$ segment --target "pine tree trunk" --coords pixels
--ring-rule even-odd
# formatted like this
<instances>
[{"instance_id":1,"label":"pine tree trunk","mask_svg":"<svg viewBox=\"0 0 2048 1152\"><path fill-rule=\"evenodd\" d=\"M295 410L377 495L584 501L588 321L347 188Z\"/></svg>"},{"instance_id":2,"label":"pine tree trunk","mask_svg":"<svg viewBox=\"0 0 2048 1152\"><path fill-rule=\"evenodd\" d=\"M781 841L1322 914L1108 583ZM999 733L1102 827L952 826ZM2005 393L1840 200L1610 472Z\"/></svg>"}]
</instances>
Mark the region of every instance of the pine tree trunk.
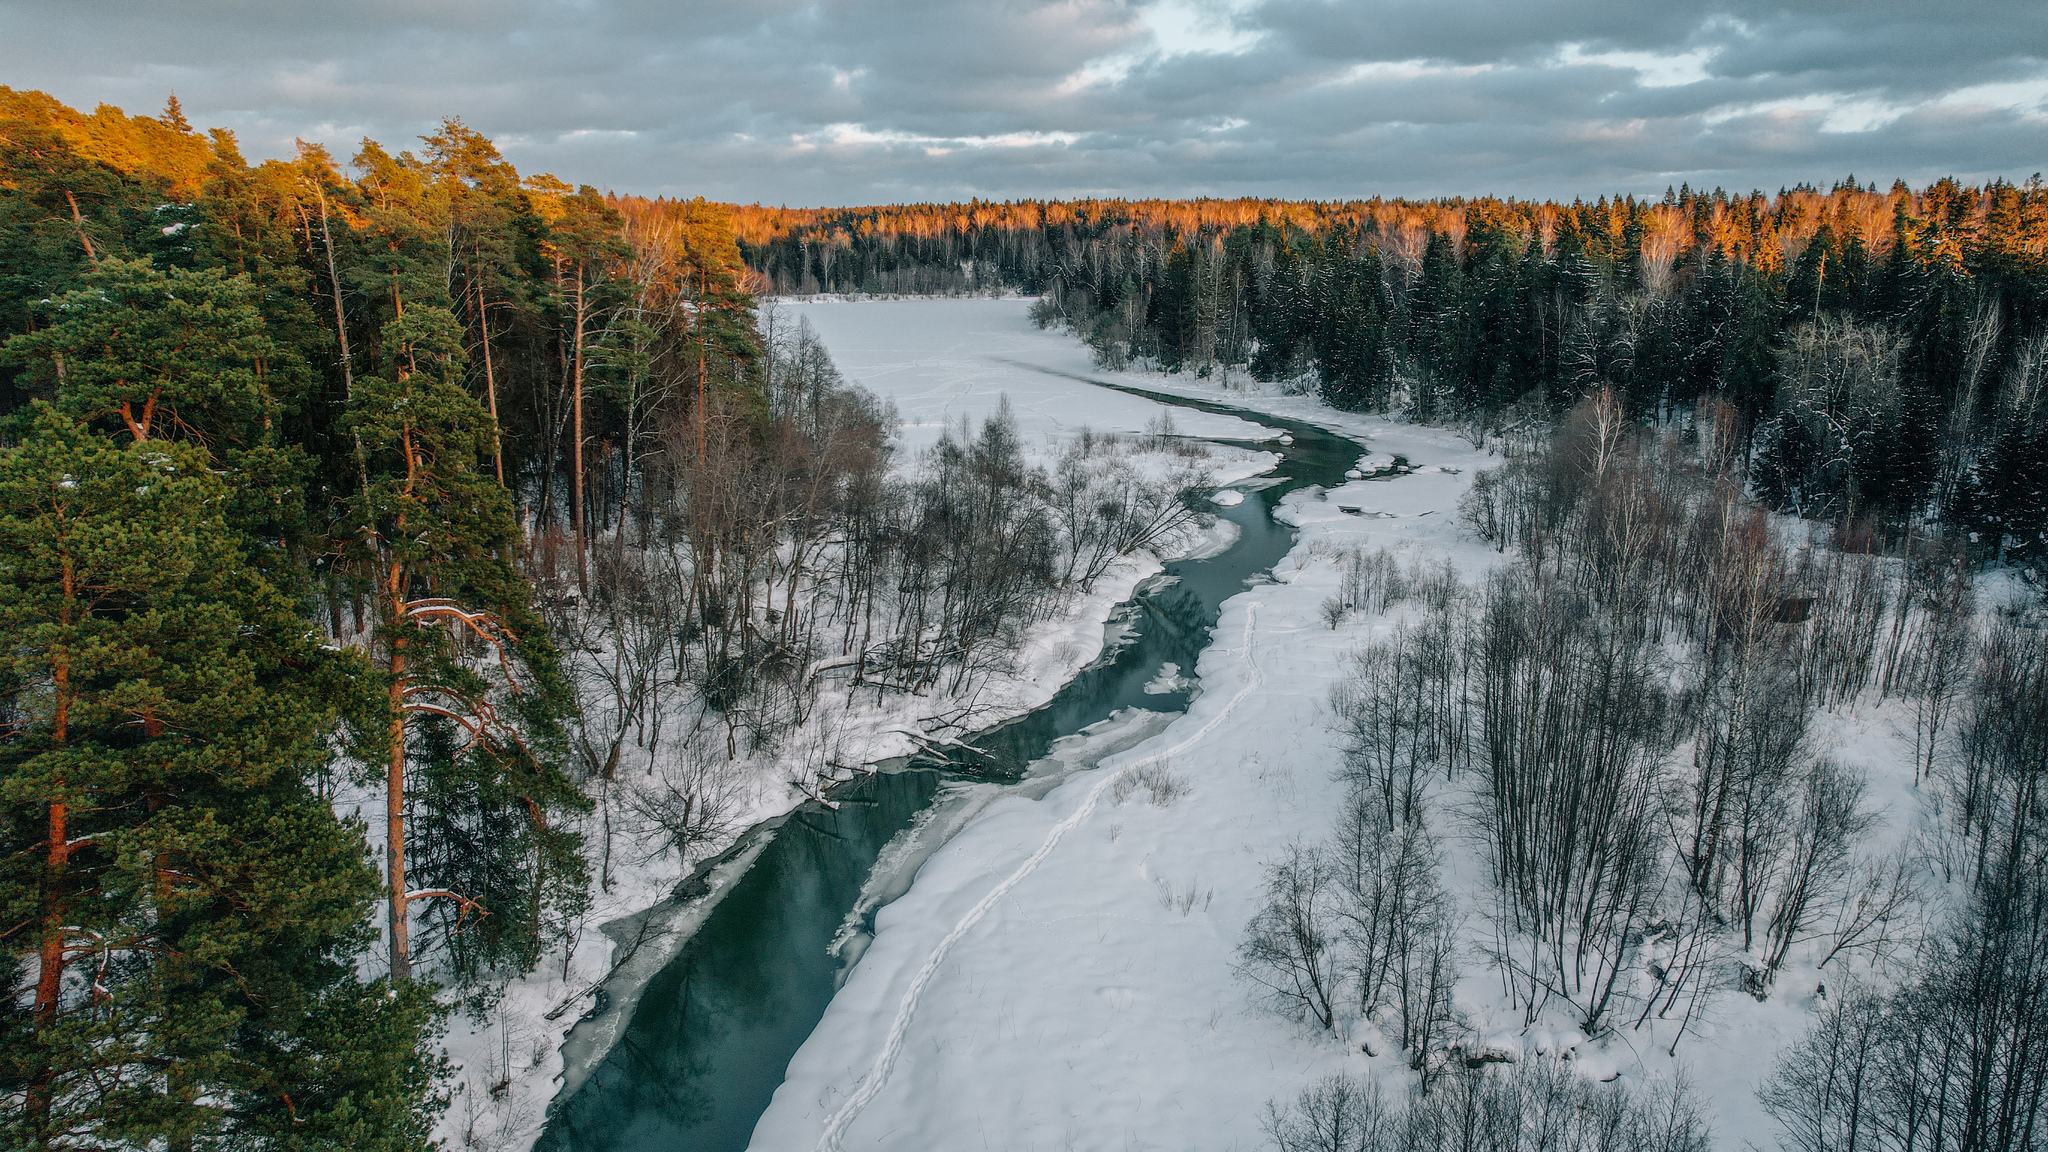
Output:
<instances>
[{"instance_id":1,"label":"pine tree trunk","mask_svg":"<svg viewBox=\"0 0 2048 1152\"><path fill-rule=\"evenodd\" d=\"M504 473L502 453L502 432L498 422L499 418L493 364L489 340L488 323L488 306L479 270L476 287L478 321L486 376L486 396L488 410L492 421L493 455L496 477L500 487L504 486Z\"/></svg>"},{"instance_id":2,"label":"pine tree trunk","mask_svg":"<svg viewBox=\"0 0 2048 1152\"><path fill-rule=\"evenodd\" d=\"M60 798L52 798L47 817L47 866L43 904L44 924L38 959L39 966L34 1011L34 1031L39 1035L56 1025L66 960L64 923L67 911L63 903L64 878L71 846L68 830L68 804ZM53 662L53 716L52 747L63 747L67 742L71 692L68 658L60 654ZM54 1076L47 1068L39 1069L28 1089L27 1107L38 1135L47 1132ZM63 575L63 590L67 603L78 593L68 561ZM55 795L61 798L65 785L61 777L53 782Z\"/></svg>"},{"instance_id":3,"label":"pine tree trunk","mask_svg":"<svg viewBox=\"0 0 2048 1152\"><path fill-rule=\"evenodd\" d=\"M410 981L410 963L405 870L404 775L406 762L404 701L406 660L405 640L395 634L391 641L389 669L389 707L387 785L387 863L388 867L390 974L394 984ZM392 563L389 577L390 617L394 631L405 619L400 565Z\"/></svg>"},{"instance_id":4,"label":"pine tree trunk","mask_svg":"<svg viewBox=\"0 0 2048 1152\"><path fill-rule=\"evenodd\" d=\"M583 407L584 334L587 317L583 276L580 265L577 271L575 302L574 355L572 370L572 420L573 424L572 525L576 547L576 557L579 592L587 598L588 592L584 499L584 473L583 450L584 440Z\"/></svg>"},{"instance_id":5,"label":"pine tree trunk","mask_svg":"<svg viewBox=\"0 0 2048 1152\"><path fill-rule=\"evenodd\" d=\"M65 963L64 907L61 901L62 877L68 858L67 807L61 800L48 805L47 881L49 895L44 900L43 937L39 952L39 967L34 1010L35 1030L39 1035L56 1025ZM47 1132L54 1074L46 1067L39 1069L28 1090L27 1108L33 1120L31 1128L39 1134ZM62 726L61 715L58 730L61 744Z\"/></svg>"}]
</instances>

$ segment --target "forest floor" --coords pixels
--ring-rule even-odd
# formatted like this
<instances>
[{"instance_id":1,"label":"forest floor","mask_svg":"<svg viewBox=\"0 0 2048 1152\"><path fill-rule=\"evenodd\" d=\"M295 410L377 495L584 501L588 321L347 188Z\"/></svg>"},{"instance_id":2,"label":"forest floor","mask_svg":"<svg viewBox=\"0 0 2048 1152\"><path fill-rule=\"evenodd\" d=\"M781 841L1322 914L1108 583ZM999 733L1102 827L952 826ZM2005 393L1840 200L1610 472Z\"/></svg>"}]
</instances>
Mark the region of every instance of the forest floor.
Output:
<instances>
[{"instance_id":1,"label":"forest floor","mask_svg":"<svg viewBox=\"0 0 2048 1152\"><path fill-rule=\"evenodd\" d=\"M1268 1146L1260 1122L1268 1100L1286 1101L1333 1070L1380 1077L1389 1088L1414 1081L1391 1044L1355 1012L1332 1035L1266 1010L1232 968L1245 925L1261 905L1265 867L1291 844L1327 838L1345 790L1329 700L1354 651L1403 617L1354 614L1332 629L1318 611L1338 585L1337 551L1364 544L1434 568L1449 559L1469 586L1503 558L1458 524L1457 504L1475 472L1499 461L1450 432L1332 410L1317 400L1151 375L1099 373L1071 335L1033 329L1020 299L801 304L846 375L918 414L979 415L1005 392L1028 429L1128 425L1144 415L1137 398L1080 385L1056 372L1111 380L1315 422L1360 439L1375 459L1397 453L1426 468L1406 478L1290 494L1281 510L1301 536L1268 583L1231 598L1197 670L1203 690L1189 711L1156 736L1068 780L1041 800L999 800L925 863L907 893L880 911L875 939L792 1064L751 1144L761 1152L818 1148L1253 1149ZM1535 1050L1567 1055L1585 1075L1657 1083L1683 1076L1704 1103L1718 1148L1773 1147L1776 1129L1755 1104L1755 1088L1839 972L1799 954L1762 1001L1729 987L1677 1039L1675 1022L1652 1020L1594 1041L1548 1015L1529 1025L1508 1005L1484 951L1488 899L1472 826L1474 772L1434 785L1431 810L1446 857L1444 881L1464 922L1456 1002L1476 1044L1508 1057ZM1893 844L1922 821L1898 708L1864 703L1819 718L1825 751L1870 773L1870 802L1884 823L1870 842ZM1121 773L1163 768L1181 788L1118 787ZM1207 431L1206 417L1176 412L1186 431Z\"/></svg>"},{"instance_id":2,"label":"forest floor","mask_svg":"<svg viewBox=\"0 0 2048 1152\"><path fill-rule=\"evenodd\" d=\"M1038 332L1023 318L1030 301L1008 300L782 305L785 323L803 314L819 329L843 374L894 404L903 424L896 466L908 470L949 425L985 419L1007 396L1016 417L1028 463L1047 465L1082 427L1126 438L1133 465L1155 475L1189 462L1147 437L1169 410L1179 435L1268 442L1276 432L1233 417L1199 414L1004 362L1006 357L1077 345L1059 334ZM582 828L592 865L591 905L570 948L556 951L482 1012L458 1010L443 1041L454 1068L451 1105L435 1134L450 1147L525 1152L540 1134L548 1104L564 1084L564 1038L591 1004L591 992L624 956L603 926L663 903L687 869L672 853L651 852L629 827L614 826L606 865L601 790L595 780L588 788L601 807ZM1116 607L1169 559L1228 547L1232 525L1222 520L1213 528L1187 531L1160 555L1129 555L1059 613L1029 629L1009 672L979 683L963 696L826 692L804 730L768 752L743 756L736 767L738 802L731 834L693 849L691 864L724 852L741 830L789 811L809 796L790 782L825 757L842 764L867 764L916 751L913 735L941 737L963 734L932 722L971 710L971 729L984 728L1039 707L1103 651ZM707 897L679 910L635 955L633 969L650 976L682 942L712 901ZM1251 446L1210 446L1205 465L1220 486L1269 470L1277 457ZM711 879L714 894L743 874L750 856L721 867ZM647 767L628 743L618 770L622 778ZM381 794L340 797L340 810L381 805ZM622 1021L632 1010L615 989L608 1020ZM1012 318L1014 341L990 332ZM673 711L691 711L690 701L675 701Z\"/></svg>"}]
</instances>

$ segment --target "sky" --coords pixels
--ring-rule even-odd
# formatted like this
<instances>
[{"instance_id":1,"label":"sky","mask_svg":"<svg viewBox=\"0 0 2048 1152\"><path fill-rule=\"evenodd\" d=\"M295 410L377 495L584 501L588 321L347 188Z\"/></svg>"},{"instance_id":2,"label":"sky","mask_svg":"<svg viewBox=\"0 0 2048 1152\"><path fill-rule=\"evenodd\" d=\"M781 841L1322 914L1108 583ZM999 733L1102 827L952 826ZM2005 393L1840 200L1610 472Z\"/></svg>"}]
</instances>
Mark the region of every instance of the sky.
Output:
<instances>
[{"instance_id":1,"label":"sky","mask_svg":"<svg viewBox=\"0 0 2048 1152\"><path fill-rule=\"evenodd\" d=\"M30 0L0 0L0 84L45 90L72 105L155 113L174 90L195 126L232 128L250 159L289 156L294 138L323 142L344 159L366 135L401 149L451 115L493 138L520 169L621 192L812 207L978 198L1260 196L1326 199L1487 194L1538 197L1651 194L1682 183L1741 191L1843 180L2026 179L2048 166L2048 2L1567 0L809 0Z\"/></svg>"}]
</instances>

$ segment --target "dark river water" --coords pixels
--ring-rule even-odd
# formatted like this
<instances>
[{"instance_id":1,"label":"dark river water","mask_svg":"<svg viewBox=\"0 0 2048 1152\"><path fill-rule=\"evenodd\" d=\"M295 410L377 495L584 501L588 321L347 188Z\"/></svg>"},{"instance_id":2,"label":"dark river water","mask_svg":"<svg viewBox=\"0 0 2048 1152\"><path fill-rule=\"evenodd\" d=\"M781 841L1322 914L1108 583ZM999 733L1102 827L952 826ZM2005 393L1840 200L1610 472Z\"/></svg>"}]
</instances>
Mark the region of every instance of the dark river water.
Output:
<instances>
[{"instance_id":1,"label":"dark river water","mask_svg":"<svg viewBox=\"0 0 2048 1152\"><path fill-rule=\"evenodd\" d=\"M1019 789L1058 741L1133 712L1179 713L1190 703L1187 688L1158 692L1160 671L1171 662L1189 682L1226 599L1263 578L1293 545L1294 531L1270 515L1281 496L1304 485L1336 486L1361 453L1359 444L1319 428L1222 405L1139 391L1148 398L1243 418L1293 435L1292 445L1261 445L1284 452L1282 464L1236 507L1215 509L1240 529L1235 544L1216 556L1172 562L1118 610L1127 638L1036 711L978 735L949 760L927 757L858 778L833 792L838 808L808 802L790 815L668 964L649 981L635 1004L608 1010L631 1013L615 1043L577 1087L555 1100L538 1148L546 1152L737 1152L745 1147L795 1051L811 1033L860 948L841 947L849 920L872 927L870 876L894 839L913 834L921 814L963 787L1009 780Z\"/></svg>"}]
</instances>

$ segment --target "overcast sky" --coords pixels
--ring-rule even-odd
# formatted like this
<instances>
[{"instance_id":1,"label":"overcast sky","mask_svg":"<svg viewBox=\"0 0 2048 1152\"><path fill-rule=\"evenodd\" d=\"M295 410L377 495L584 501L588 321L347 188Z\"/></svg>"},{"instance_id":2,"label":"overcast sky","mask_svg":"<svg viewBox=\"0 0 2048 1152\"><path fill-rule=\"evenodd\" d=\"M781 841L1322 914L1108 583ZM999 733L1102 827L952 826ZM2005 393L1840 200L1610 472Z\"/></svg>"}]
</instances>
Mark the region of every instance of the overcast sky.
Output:
<instances>
[{"instance_id":1,"label":"overcast sky","mask_svg":"<svg viewBox=\"0 0 2048 1152\"><path fill-rule=\"evenodd\" d=\"M294 136L327 142L344 159L364 135L404 148L449 114L494 137L519 168L620 191L800 205L1088 195L1305 197L1658 194L1669 184L1772 190L1801 181L2027 177L2048 166L2048 0L1985 3L1909 0L1782 4L1591 0L1056 0L348 0L316 4L295 0L0 0L0 84L45 90L82 109L102 101L154 113L174 89L195 125L232 127L252 158L288 155Z\"/></svg>"}]
</instances>

